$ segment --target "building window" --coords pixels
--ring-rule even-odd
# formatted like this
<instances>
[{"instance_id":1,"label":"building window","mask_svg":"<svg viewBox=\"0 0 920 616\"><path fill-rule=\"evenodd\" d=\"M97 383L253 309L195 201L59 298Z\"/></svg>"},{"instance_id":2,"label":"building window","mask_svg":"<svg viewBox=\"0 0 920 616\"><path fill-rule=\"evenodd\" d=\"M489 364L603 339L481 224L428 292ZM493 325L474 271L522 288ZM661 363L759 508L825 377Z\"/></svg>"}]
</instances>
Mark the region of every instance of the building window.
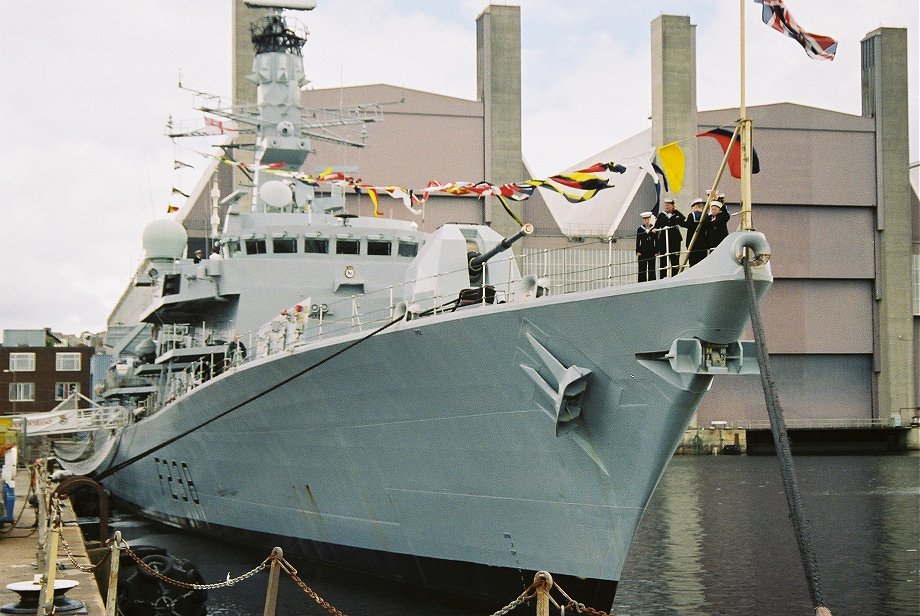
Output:
<instances>
[{"instance_id":1,"label":"building window","mask_svg":"<svg viewBox=\"0 0 920 616\"><path fill-rule=\"evenodd\" d=\"M60 401L67 399L71 395L75 393L79 393L80 388L78 382L59 382L55 384L55 400Z\"/></svg>"},{"instance_id":2,"label":"building window","mask_svg":"<svg viewBox=\"0 0 920 616\"><path fill-rule=\"evenodd\" d=\"M36 355L33 351L32 353L10 353L9 358L9 370L13 372L20 372L35 371L36 367Z\"/></svg>"},{"instance_id":3,"label":"building window","mask_svg":"<svg viewBox=\"0 0 920 616\"><path fill-rule=\"evenodd\" d=\"M14 402L25 402L34 401L34 383L9 383L9 401Z\"/></svg>"},{"instance_id":4,"label":"building window","mask_svg":"<svg viewBox=\"0 0 920 616\"><path fill-rule=\"evenodd\" d=\"M56 371L77 371L81 370L81 353L59 352L56 355Z\"/></svg>"}]
</instances>

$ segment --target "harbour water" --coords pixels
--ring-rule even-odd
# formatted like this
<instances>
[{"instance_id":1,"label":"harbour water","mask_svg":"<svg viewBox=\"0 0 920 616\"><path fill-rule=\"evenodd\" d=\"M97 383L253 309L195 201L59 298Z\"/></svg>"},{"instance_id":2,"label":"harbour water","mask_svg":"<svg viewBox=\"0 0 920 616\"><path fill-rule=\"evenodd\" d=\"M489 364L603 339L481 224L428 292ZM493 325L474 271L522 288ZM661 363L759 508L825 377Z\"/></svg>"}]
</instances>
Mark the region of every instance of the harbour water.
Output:
<instances>
[{"instance_id":1,"label":"harbour water","mask_svg":"<svg viewBox=\"0 0 920 616\"><path fill-rule=\"evenodd\" d=\"M642 521L619 586L615 609L620 616L709 616L718 614L777 615L813 613L788 511L777 460L772 457L722 456L680 456L673 458ZM894 456L795 457L795 466L810 526L825 597L835 615L858 615L918 616L920 606L920 457L913 455ZM345 614L378 616L414 614L482 615L494 612L503 605L485 605L304 562L295 562L301 579ZM207 583L241 574L259 563L271 550L243 548L185 534L123 516L114 525L129 541L166 547L171 554L195 562ZM267 575L261 574L232 588L209 592L208 614L262 614ZM282 579L278 613L325 613L288 579ZM533 608L521 607L513 613L533 614Z\"/></svg>"}]
</instances>

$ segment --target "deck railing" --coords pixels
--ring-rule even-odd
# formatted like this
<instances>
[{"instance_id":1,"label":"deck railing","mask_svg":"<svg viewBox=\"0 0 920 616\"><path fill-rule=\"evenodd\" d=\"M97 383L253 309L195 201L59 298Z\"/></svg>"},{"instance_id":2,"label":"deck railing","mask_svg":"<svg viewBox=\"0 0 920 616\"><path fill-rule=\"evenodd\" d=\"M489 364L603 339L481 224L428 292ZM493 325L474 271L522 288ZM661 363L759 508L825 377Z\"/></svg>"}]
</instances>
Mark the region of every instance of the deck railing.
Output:
<instances>
[{"instance_id":1,"label":"deck railing","mask_svg":"<svg viewBox=\"0 0 920 616\"><path fill-rule=\"evenodd\" d=\"M373 330L405 313L411 318L458 310L457 291L445 292L443 281L453 274L467 272L465 268L408 283L389 286L366 294L349 296L327 304L279 307L280 315L257 331L245 332L222 331L221 337L226 340L239 339L248 351L244 354L238 349L222 358L204 357L171 376L164 394L164 403L188 392L221 373L235 368L257 358L292 351L306 344L330 337ZM620 238L594 241L556 249L525 249L520 258L520 274L533 283L529 289L518 280L511 259L489 261L489 285L495 288L494 303L531 301L538 295L561 295L634 283L637 277L637 264L631 238ZM168 343L161 351L202 343L219 330L208 330L203 323L174 325L168 333ZM491 303L487 293L478 293L478 301ZM416 290L417 301L409 302L402 300ZM660 265L656 256L656 272ZM419 293L421 286L429 290Z\"/></svg>"}]
</instances>

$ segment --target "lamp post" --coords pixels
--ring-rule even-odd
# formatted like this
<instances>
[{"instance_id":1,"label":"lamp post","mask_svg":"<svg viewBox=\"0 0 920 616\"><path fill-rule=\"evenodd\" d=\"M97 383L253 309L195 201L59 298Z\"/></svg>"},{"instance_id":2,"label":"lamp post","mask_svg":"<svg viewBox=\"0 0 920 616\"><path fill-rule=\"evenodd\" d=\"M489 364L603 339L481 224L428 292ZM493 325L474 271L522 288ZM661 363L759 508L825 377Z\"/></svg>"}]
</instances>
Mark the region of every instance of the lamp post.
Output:
<instances>
[{"instance_id":1,"label":"lamp post","mask_svg":"<svg viewBox=\"0 0 920 616\"><path fill-rule=\"evenodd\" d=\"M21 445L18 449L19 459L17 462L20 467L26 466L28 463L27 450L27 420L23 415L20 419L20 437ZM17 382L16 370L8 369L3 369L4 374L11 373L12 382L13 386L12 390L15 392L15 396L9 396L9 387L8 390L8 396L10 400L12 409L12 416L17 417L16 401L17 402L19 393L16 386Z\"/></svg>"},{"instance_id":2,"label":"lamp post","mask_svg":"<svg viewBox=\"0 0 920 616\"><path fill-rule=\"evenodd\" d=\"M3 373L7 373L11 374L12 383L15 386L11 389L16 390L17 381L16 380L16 371L9 369L3 369ZM16 392L16 397L9 396L9 401L11 402L12 410L12 414L15 415L16 413L16 402L18 398L18 392Z\"/></svg>"}]
</instances>

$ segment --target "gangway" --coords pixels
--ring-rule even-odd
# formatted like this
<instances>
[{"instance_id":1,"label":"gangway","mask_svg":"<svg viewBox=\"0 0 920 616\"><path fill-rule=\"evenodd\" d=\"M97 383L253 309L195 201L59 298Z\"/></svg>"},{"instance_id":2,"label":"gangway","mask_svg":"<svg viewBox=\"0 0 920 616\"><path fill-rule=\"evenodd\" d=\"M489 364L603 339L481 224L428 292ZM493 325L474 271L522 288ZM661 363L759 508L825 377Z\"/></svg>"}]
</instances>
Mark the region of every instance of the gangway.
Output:
<instances>
[{"instance_id":1,"label":"gangway","mask_svg":"<svg viewBox=\"0 0 920 616\"><path fill-rule=\"evenodd\" d=\"M50 411L22 415L13 419L13 427L27 437L76 433L104 429L117 429L129 424L129 410L122 406L102 406L79 393L74 392ZM82 401L88 402L89 408L78 408Z\"/></svg>"}]
</instances>

